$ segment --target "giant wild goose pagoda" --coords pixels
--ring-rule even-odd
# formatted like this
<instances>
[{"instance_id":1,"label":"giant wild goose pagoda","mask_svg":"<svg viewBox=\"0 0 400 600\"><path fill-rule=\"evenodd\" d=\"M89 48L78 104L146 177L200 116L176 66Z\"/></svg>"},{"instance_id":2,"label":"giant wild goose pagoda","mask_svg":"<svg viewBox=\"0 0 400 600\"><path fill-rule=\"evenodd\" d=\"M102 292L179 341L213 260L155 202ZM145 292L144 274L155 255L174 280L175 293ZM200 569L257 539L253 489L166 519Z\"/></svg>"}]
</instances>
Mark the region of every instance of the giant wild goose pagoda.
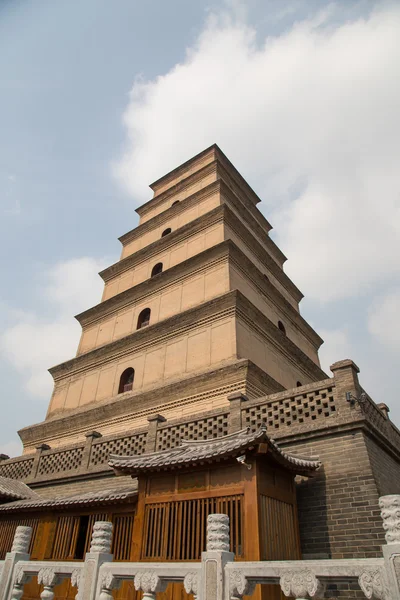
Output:
<instances>
[{"instance_id":1,"label":"giant wild goose pagoda","mask_svg":"<svg viewBox=\"0 0 400 600\"><path fill-rule=\"evenodd\" d=\"M30 551L32 559L81 560L88 550L94 521L104 520L113 522L112 552L116 561L197 561L205 547L206 516L220 512L230 515L230 547L239 561L374 557L379 555L384 538L377 501L380 495L400 493L400 432L389 419L387 404L376 404L360 384L358 367L350 358L333 363L328 374L320 368L318 353L322 340L298 311L302 293L282 270L286 257L270 237L271 225L257 208L260 199L220 149L215 144L151 184L153 197L137 209L139 225L119 238L123 250L119 261L100 272L105 287L101 301L76 317L83 329L76 356L50 369L55 385L45 420L18 431L23 444L23 455L15 458L0 456L0 561L10 549L17 525L30 525L33 529ZM56 587L56 599L74 599L77 590L67 580ZM258 585L255 593L258 598L280 599L279 588ZM126 582L113 594L120 600L137 597L132 582ZM186 598L181 584L171 584L164 593L166 600ZM36 578L25 586L24 599L40 597Z\"/></svg>"}]
</instances>

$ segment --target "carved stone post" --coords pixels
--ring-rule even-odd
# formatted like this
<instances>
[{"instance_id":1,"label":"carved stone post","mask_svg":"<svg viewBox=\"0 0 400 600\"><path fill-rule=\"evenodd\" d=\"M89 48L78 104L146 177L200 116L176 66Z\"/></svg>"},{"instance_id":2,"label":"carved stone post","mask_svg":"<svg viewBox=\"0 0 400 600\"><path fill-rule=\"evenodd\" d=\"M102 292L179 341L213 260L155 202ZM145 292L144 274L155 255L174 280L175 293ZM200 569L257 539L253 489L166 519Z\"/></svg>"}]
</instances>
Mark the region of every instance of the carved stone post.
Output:
<instances>
[{"instance_id":1,"label":"carved stone post","mask_svg":"<svg viewBox=\"0 0 400 600\"><path fill-rule=\"evenodd\" d=\"M100 566L105 562L111 562L113 558L111 551L112 527L112 523L104 521L99 521L94 524L90 549L89 553L86 554L83 572L81 576L81 580L78 591L78 597L87 600L95 600L97 586L97 582L99 575Z\"/></svg>"},{"instance_id":2,"label":"carved stone post","mask_svg":"<svg viewBox=\"0 0 400 600\"><path fill-rule=\"evenodd\" d=\"M146 453L150 453L156 451L156 445L158 424L166 421L166 418L158 414L153 415L148 417L149 425L146 440Z\"/></svg>"},{"instance_id":3,"label":"carved stone post","mask_svg":"<svg viewBox=\"0 0 400 600\"><path fill-rule=\"evenodd\" d=\"M386 545L382 546L385 563L385 572L381 573L370 573L370 578L364 577L364 582L368 589L372 589L371 594L366 596L372 598L384 598L385 587L388 587L387 597L394 598L400 598L400 495L389 495L379 498L379 504L381 511L381 515L385 532ZM360 575L359 583L364 592ZM382 595L378 594L382 591Z\"/></svg>"},{"instance_id":4,"label":"carved stone post","mask_svg":"<svg viewBox=\"0 0 400 600\"><path fill-rule=\"evenodd\" d=\"M40 461L43 451L51 449L49 445L43 443L43 444L40 445L36 447L36 451L34 455L31 471L27 479L27 481L31 481L35 479L37 477L39 466Z\"/></svg>"},{"instance_id":5,"label":"carved stone post","mask_svg":"<svg viewBox=\"0 0 400 600\"><path fill-rule=\"evenodd\" d=\"M16 600L22 596L24 584L28 581L21 572L18 582L14 576L14 582L12 581L15 566L18 561L29 561L29 547L32 534L32 528L27 526L17 526L12 547L11 552L7 553L5 559L0 579L0 599L7 598L14 583Z\"/></svg>"},{"instance_id":6,"label":"carved stone post","mask_svg":"<svg viewBox=\"0 0 400 600\"><path fill-rule=\"evenodd\" d=\"M135 576L134 580L134 584L136 591L143 591L143 600L156 600L156 594L159 592L164 592L166 588L167 582L162 581L157 574L153 571L139 571Z\"/></svg>"},{"instance_id":7,"label":"carved stone post","mask_svg":"<svg viewBox=\"0 0 400 600\"><path fill-rule=\"evenodd\" d=\"M236 391L228 395L228 400L230 404L230 410L228 420L228 432L233 433L242 429L242 403L248 401L248 397L244 393L240 391Z\"/></svg>"},{"instance_id":8,"label":"carved stone post","mask_svg":"<svg viewBox=\"0 0 400 600\"><path fill-rule=\"evenodd\" d=\"M210 514L207 520L207 551L202 553L201 580L201 584L198 590L198 596L199 600L223 600L225 597L225 578L224 573L226 563L234 560L234 554L229 551L230 544L229 535L229 517L224 514Z\"/></svg>"},{"instance_id":9,"label":"carved stone post","mask_svg":"<svg viewBox=\"0 0 400 600\"><path fill-rule=\"evenodd\" d=\"M330 367L334 377L335 385L335 395L337 400L341 407L352 408L346 399L346 392L350 392L355 397L359 397L361 390L358 378L358 374L360 371L357 365L351 359L346 359L334 363Z\"/></svg>"},{"instance_id":10,"label":"carved stone post","mask_svg":"<svg viewBox=\"0 0 400 600\"><path fill-rule=\"evenodd\" d=\"M79 470L83 472L87 471L90 464L90 460L91 456L93 441L98 438L102 437L101 433L96 431L92 431L85 434L86 442L83 451L81 464Z\"/></svg>"}]
</instances>

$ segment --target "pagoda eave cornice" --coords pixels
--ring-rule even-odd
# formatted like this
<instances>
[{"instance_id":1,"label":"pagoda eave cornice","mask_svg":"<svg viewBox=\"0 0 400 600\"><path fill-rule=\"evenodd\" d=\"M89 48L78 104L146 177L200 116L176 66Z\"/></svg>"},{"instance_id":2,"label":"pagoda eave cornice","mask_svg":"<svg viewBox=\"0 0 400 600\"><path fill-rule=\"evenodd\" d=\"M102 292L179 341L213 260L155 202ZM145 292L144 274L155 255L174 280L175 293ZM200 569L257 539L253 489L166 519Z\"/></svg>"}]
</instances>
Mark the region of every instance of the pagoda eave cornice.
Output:
<instances>
[{"instance_id":1,"label":"pagoda eave cornice","mask_svg":"<svg viewBox=\"0 0 400 600\"><path fill-rule=\"evenodd\" d=\"M162 272L155 277L150 278L124 291L119 293L91 308L75 316L81 326L86 326L103 317L130 305L134 302L153 292L158 291L169 285L178 281L187 274L190 275L206 268L228 255L230 250L234 245L231 240L226 240Z\"/></svg>"},{"instance_id":2,"label":"pagoda eave cornice","mask_svg":"<svg viewBox=\"0 0 400 600\"><path fill-rule=\"evenodd\" d=\"M169 340L193 330L206 323L210 324L230 316L240 318L249 325L252 329L257 330L268 339L271 344L301 371L308 377L315 379L324 379L327 375L308 356L280 331L276 325L257 308L238 290L234 290L159 322L136 331L122 338L99 347L53 367L49 371L55 381L70 375L75 375L104 364L122 358L128 353L139 351L157 342Z\"/></svg>"},{"instance_id":3,"label":"pagoda eave cornice","mask_svg":"<svg viewBox=\"0 0 400 600\"><path fill-rule=\"evenodd\" d=\"M246 379L247 373L251 372L256 378L264 380L270 385L271 389L283 389L279 384L248 359L236 359L227 363L181 378L176 381L170 381L156 387L110 397L98 402L86 405L56 414L42 422L21 429L18 433L24 444L36 445L41 439L51 439L60 435L65 435L70 429L81 433L82 440L87 431L92 427L101 428L101 423L119 422L134 412L135 416L148 416L158 412L167 410L182 402L181 397L188 397L193 404L193 389L199 390L202 396L206 394L210 395L217 385L229 386L229 384ZM204 417L204 411L192 411L189 418ZM219 413L221 408L206 411L206 416ZM135 433L146 432L146 428L135 428ZM183 421L181 418L169 420L169 424ZM106 441L114 436L102 436L101 440Z\"/></svg>"},{"instance_id":4,"label":"pagoda eave cornice","mask_svg":"<svg viewBox=\"0 0 400 600\"><path fill-rule=\"evenodd\" d=\"M213 224L222 221L235 230L259 258L261 262L264 262L274 276L288 292L297 303L304 297L302 293L275 261L261 243L241 221L227 204L222 204L166 236L161 238L103 270L99 274L105 282L123 273L141 261L158 253L190 237ZM269 241L273 243L268 237Z\"/></svg>"},{"instance_id":5,"label":"pagoda eave cornice","mask_svg":"<svg viewBox=\"0 0 400 600\"><path fill-rule=\"evenodd\" d=\"M224 259L228 260L245 274L262 293L271 299L277 308L283 309L283 313L289 318L293 326L297 327L309 340L314 346L318 347L323 343L322 339L284 297L278 289L267 279L263 275L232 240L228 239L215 246L200 253L162 272L155 278L151 278L116 295L81 313L75 317L82 327L88 326L129 306L155 291L159 291L165 287L183 278L199 272Z\"/></svg>"}]
</instances>

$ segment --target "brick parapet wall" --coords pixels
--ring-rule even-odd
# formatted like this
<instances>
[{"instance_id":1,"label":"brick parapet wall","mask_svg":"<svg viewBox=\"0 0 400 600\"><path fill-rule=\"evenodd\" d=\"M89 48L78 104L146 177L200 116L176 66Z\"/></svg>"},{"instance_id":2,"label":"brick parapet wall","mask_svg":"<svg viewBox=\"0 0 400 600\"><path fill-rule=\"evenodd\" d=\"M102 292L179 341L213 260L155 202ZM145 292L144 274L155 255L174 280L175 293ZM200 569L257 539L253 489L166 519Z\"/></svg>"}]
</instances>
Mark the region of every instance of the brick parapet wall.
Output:
<instances>
[{"instance_id":1,"label":"brick parapet wall","mask_svg":"<svg viewBox=\"0 0 400 600\"><path fill-rule=\"evenodd\" d=\"M150 419L150 438L146 441L148 431L144 429L113 435L87 438L86 443L82 442L52 450L41 447L32 455L0 461L0 475L25 481L29 484L89 475L109 471L107 461L109 453L130 454L140 454L153 448L161 450L179 445L181 439L203 439L222 436L241 427L248 427L255 429L265 422L272 438L285 444L288 439L299 440L306 438L311 434L325 436L331 431L345 427L369 426L392 453L394 462L400 459L400 432L367 395L364 404L347 402L346 392L351 392L355 398L363 391L358 382L356 365L347 359L331 366L335 377L259 398L250 400L245 397L227 401L226 409L211 410L197 415L190 415L185 419L163 422L162 418L153 423Z\"/></svg>"},{"instance_id":2,"label":"brick parapet wall","mask_svg":"<svg viewBox=\"0 0 400 600\"><path fill-rule=\"evenodd\" d=\"M326 432L325 436L307 440L288 442L280 445L293 454L318 456L324 465L315 478L299 479L297 485L297 492L302 551L305 557L354 558L367 558L379 556L384 539L384 534L381 524L380 511L378 503L379 495L367 445L365 432L361 429L349 431ZM400 462L397 467L400 476Z\"/></svg>"}]
</instances>

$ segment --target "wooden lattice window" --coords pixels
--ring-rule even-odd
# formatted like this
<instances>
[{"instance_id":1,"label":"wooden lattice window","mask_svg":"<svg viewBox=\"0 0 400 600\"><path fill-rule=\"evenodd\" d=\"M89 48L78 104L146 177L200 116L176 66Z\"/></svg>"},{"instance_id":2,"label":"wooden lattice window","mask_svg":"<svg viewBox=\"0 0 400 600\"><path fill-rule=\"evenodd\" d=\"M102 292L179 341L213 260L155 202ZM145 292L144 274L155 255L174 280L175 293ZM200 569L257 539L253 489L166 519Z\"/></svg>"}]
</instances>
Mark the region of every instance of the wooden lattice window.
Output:
<instances>
[{"instance_id":1,"label":"wooden lattice window","mask_svg":"<svg viewBox=\"0 0 400 600\"><path fill-rule=\"evenodd\" d=\"M121 561L129 561L131 557L132 536L134 520L134 515L119 515L113 517L113 530L112 549L112 553L114 556L114 560Z\"/></svg>"},{"instance_id":2,"label":"wooden lattice window","mask_svg":"<svg viewBox=\"0 0 400 600\"><path fill-rule=\"evenodd\" d=\"M45 557L61 560L84 558L85 553L89 551L92 532L94 523L97 521L109 520L108 515L104 514L97 514L78 516L61 516L58 518L54 536L54 541L52 547L51 556Z\"/></svg>"},{"instance_id":3,"label":"wooden lattice window","mask_svg":"<svg viewBox=\"0 0 400 600\"><path fill-rule=\"evenodd\" d=\"M196 499L148 504L145 510L145 519L142 558L152 560L200 560L202 551L206 550L206 538L207 518L209 514L216 513L228 514L230 519L230 530L231 550L238 557L243 556L243 495L238 495Z\"/></svg>"},{"instance_id":4,"label":"wooden lattice window","mask_svg":"<svg viewBox=\"0 0 400 600\"><path fill-rule=\"evenodd\" d=\"M4 560L6 553L11 551L14 537L17 526L27 526L32 527L32 535L29 549L29 553L31 553L35 539L39 521L37 518L26 518L24 519L13 519L1 522L0 523L0 560Z\"/></svg>"}]
</instances>

